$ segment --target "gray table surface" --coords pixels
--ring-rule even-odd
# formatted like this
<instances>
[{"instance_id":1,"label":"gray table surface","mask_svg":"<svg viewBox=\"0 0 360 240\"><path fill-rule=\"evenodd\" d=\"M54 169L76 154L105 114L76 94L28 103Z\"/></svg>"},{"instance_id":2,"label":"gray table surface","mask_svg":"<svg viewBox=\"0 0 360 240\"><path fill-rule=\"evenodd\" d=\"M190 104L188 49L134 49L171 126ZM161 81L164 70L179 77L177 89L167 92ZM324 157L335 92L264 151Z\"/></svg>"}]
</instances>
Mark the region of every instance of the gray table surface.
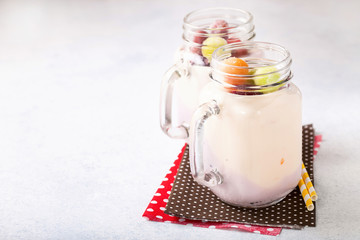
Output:
<instances>
[{"instance_id":1,"label":"gray table surface","mask_svg":"<svg viewBox=\"0 0 360 240\"><path fill-rule=\"evenodd\" d=\"M218 239L360 239L360 194L359 190L360 154L360 25L360 1L297 1L235 0L218 2L209 0L139 1L85 0L69 1L18 1L2 0L0 6L0 239ZM182 19L185 14L195 9L216 6L236 7L251 11L255 17L257 39L281 44L289 49L293 58L294 81L303 92L303 123L312 123L324 139L315 162L315 182L320 199L317 205L317 227L298 230L284 230L278 238L251 233L210 229L145 221L141 216L153 194L184 143L169 139L161 132L158 121L159 87L162 75L172 63L175 50L181 43Z\"/></svg>"}]
</instances>

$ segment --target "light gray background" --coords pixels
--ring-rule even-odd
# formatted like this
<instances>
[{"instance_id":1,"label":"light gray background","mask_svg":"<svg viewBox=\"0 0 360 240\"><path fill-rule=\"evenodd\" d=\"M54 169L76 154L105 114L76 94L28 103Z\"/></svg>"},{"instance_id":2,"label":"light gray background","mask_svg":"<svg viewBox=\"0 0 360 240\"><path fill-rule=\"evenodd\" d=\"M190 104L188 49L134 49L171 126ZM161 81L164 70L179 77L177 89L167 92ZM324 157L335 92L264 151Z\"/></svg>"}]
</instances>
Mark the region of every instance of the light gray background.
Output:
<instances>
[{"instance_id":1,"label":"light gray background","mask_svg":"<svg viewBox=\"0 0 360 240\"><path fill-rule=\"evenodd\" d=\"M319 154L315 162L316 188L320 197L317 207L317 227L300 230L284 230L278 239L360 239L359 185L360 156L360 61L360 5L360 1L280 1L254 0L212 1L208 0L142 1L107 1L103 0L65 1L3 1L0 6L0 239L252 239L276 239L256 234L150 222L143 220L141 216L156 189L183 145L182 141L168 139L160 130L158 120L159 85L162 75L172 62L175 49L181 44L182 18L188 12L200 8L222 6L242 8L254 13L257 35L256 39L278 43L287 47L293 56L294 82L302 89L304 123L312 123L324 138Z\"/></svg>"}]
</instances>

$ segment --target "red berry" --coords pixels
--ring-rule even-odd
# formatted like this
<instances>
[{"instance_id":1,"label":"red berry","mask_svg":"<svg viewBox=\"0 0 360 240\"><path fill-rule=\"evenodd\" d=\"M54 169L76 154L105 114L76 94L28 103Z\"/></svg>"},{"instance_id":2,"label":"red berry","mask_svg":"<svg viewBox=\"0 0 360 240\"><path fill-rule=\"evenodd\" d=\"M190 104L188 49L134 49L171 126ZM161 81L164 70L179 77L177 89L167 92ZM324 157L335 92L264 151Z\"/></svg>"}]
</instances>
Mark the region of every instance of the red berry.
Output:
<instances>
[{"instance_id":1,"label":"red berry","mask_svg":"<svg viewBox=\"0 0 360 240\"><path fill-rule=\"evenodd\" d=\"M242 41L238 38L228 38L227 43L228 41L228 44L240 42Z\"/></svg>"},{"instance_id":2,"label":"red berry","mask_svg":"<svg viewBox=\"0 0 360 240\"><path fill-rule=\"evenodd\" d=\"M200 30L196 32L193 37L193 42L198 44L202 44L205 39L207 38L206 34L208 33L203 30Z\"/></svg>"},{"instance_id":3,"label":"red berry","mask_svg":"<svg viewBox=\"0 0 360 240\"><path fill-rule=\"evenodd\" d=\"M215 20L210 26L211 33L216 34L226 34L228 32L226 28L228 28L228 24L225 20L219 19L217 20Z\"/></svg>"},{"instance_id":4,"label":"red berry","mask_svg":"<svg viewBox=\"0 0 360 240\"><path fill-rule=\"evenodd\" d=\"M235 57L240 58L244 57L248 55L248 50L246 49L235 49L237 50L232 50L232 56ZM241 42L242 41L238 38L236 38L232 37L234 38L230 38L227 40L228 44Z\"/></svg>"},{"instance_id":5,"label":"red berry","mask_svg":"<svg viewBox=\"0 0 360 240\"><path fill-rule=\"evenodd\" d=\"M246 49L235 49L237 50L232 50L232 55L233 57L242 58L247 56L248 54L248 50Z\"/></svg>"},{"instance_id":6,"label":"red berry","mask_svg":"<svg viewBox=\"0 0 360 240\"><path fill-rule=\"evenodd\" d=\"M198 55L202 56L201 46L191 46L190 49L191 52Z\"/></svg>"},{"instance_id":7,"label":"red berry","mask_svg":"<svg viewBox=\"0 0 360 240\"><path fill-rule=\"evenodd\" d=\"M259 95L263 94L261 92L257 92L250 90L246 90L245 88L237 87L238 88L230 87L225 87L226 90L230 93L240 95Z\"/></svg>"}]
</instances>

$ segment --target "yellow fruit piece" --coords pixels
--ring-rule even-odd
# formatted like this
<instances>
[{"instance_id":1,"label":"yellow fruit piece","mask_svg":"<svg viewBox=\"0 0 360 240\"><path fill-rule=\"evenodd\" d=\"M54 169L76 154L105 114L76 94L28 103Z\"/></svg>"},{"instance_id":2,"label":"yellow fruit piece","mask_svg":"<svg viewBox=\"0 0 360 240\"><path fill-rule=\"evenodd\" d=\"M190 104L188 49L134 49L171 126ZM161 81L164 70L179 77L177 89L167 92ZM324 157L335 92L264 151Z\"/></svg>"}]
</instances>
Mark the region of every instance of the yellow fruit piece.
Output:
<instances>
[{"instance_id":1,"label":"yellow fruit piece","mask_svg":"<svg viewBox=\"0 0 360 240\"><path fill-rule=\"evenodd\" d=\"M227 42L224 38L218 37L208 37L203 43L202 50L201 48L202 54L202 55L208 59L210 61L211 61L212 53L219 47L227 44Z\"/></svg>"},{"instance_id":2,"label":"yellow fruit piece","mask_svg":"<svg viewBox=\"0 0 360 240\"><path fill-rule=\"evenodd\" d=\"M255 73L255 75L265 74L266 75L260 76L255 76L254 78L254 82L256 85L260 85L260 86L272 84L278 82L280 79L280 73L277 72L278 69L274 67L262 67L258 69L257 69ZM270 87L260 90L260 91L264 93L268 93L273 92L279 89L282 85L277 85L279 86ZM277 73L272 73L270 72L275 72ZM270 73L272 74L266 74L269 73Z\"/></svg>"}]
</instances>

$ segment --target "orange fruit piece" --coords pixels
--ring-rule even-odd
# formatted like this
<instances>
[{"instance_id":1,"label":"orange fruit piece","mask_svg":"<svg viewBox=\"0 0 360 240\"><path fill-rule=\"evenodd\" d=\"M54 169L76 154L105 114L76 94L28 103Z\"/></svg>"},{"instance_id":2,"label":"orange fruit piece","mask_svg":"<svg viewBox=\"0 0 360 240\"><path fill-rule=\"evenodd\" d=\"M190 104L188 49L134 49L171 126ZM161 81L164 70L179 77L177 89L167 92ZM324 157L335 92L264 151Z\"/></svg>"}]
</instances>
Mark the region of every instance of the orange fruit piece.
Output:
<instances>
[{"instance_id":1,"label":"orange fruit piece","mask_svg":"<svg viewBox=\"0 0 360 240\"><path fill-rule=\"evenodd\" d=\"M238 75L247 75L249 74L249 70L245 68L237 68L240 67L248 67L248 64L243 60L239 58L233 57L229 57L221 62L226 65L222 66L222 71L229 74ZM235 85L239 85L247 83L245 82L247 81L243 78L238 76L225 76L225 81L230 84Z\"/></svg>"},{"instance_id":2,"label":"orange fruit piece","mask_svg":"<svg viewBox=\"0 0 360 240\"><path fill-rule=\"evenodd\" d=\"M248 67L248 64L243 60L239 58L233 57L229 57L231 58L224 59L222 62L227 65L231 65L229 66L224 66L224 67L223 71L230 74L241 75L247 75L248 73L248 69L239 68L235 68L238 67ZM235 66L235 67L231 67L231 66Z\"/></svg>"}]
</instances>

